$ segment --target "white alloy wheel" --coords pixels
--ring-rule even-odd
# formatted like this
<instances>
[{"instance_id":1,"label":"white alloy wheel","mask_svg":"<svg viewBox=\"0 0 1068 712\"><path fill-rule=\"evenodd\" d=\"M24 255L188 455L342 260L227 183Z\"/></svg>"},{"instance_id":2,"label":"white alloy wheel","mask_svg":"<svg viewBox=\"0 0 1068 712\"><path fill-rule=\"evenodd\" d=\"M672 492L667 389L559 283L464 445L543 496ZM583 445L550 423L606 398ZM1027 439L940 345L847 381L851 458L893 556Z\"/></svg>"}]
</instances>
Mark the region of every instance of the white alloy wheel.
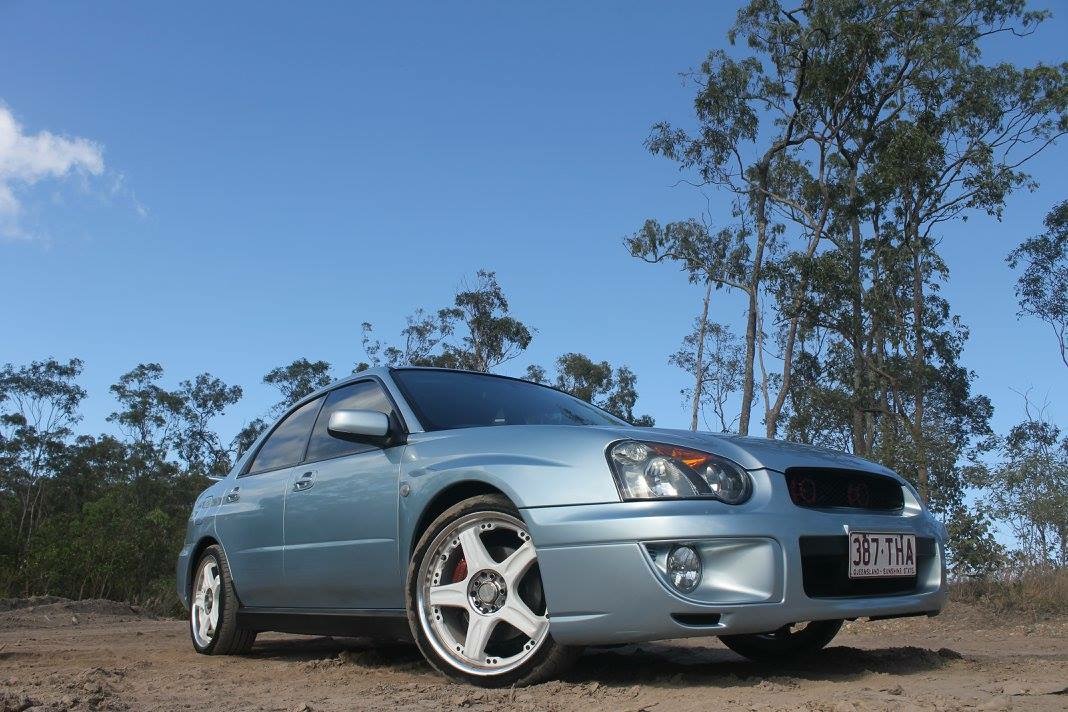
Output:
<instances>
[{"instance_id":1,"label":"white alloy wheel","mask_svg":"<svg viewBox=\"0 0 1068 712\"><path fill-rule=\"evenodd\" d=\"M194 584L190 609L192 636L199 647L206 648L211 645L218 631L221 608L222 581L219 563L211 556L203 558L197 572Z\"/></svg>"},{"instance_id":2,"label":"white alloy wheel","mask_svg":"<svg viewBox=\"0 0 1068 712\"><path fill-rule=\"evenodd\" d=\"M549 621L540 578L535 567L538 555L521 519L496 511L481 511L461 517L442 530L430 545L421 563L416 592L418 622L434 651L451 666L464 673L475 676L499 675L515 670L535 655L548 639Z\"/></svg>"}]
</instances>

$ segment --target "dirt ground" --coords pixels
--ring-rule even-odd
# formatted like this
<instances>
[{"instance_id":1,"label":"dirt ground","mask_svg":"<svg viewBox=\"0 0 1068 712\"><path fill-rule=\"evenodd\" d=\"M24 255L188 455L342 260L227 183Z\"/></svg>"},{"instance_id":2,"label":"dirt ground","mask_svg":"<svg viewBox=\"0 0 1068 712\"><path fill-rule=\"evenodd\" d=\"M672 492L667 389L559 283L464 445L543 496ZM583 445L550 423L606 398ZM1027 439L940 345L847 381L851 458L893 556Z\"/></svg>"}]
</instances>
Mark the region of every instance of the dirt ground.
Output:
<instances>
[{"instance_id":1,"label":"dirt ground","mask_svg":"<svg viewBox=\"0 0 1068 712\"><path fill-rule=\"evenodd\" d=\"M1025 624L1003 621L965 605L952 606L937 619L912 619L848 624L824 653L796 666L776 667L747 663L711 639L694 639L588 651L565 679L525 689L484 690L453 684L433 673L410 645L375 645L364 640L263 634L249 657L206 657L193 654L184 622L156 619L124 604L102 601L69 602L52 600L0 604L0 712L31 710L283 710L287 711L468 709L475 710L591 710L676 712L713 709L776 710L846 710L977 709L1068 710L1068 617Z\"/></svg>"}]
</instances>

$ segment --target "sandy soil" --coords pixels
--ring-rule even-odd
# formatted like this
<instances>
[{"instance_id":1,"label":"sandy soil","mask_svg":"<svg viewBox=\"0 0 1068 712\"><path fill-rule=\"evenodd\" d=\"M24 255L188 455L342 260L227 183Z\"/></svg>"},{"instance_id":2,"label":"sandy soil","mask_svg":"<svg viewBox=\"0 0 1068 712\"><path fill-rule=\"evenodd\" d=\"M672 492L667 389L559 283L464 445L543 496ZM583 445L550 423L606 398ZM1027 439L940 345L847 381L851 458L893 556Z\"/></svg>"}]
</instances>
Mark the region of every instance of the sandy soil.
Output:
<instances>
[{"instance_id":1,"label":"sandy soil","mask_svg":"<svg viewBox=\"0 0 1068 712\"><path fill-rule=\"evenodd\" d=\"M429 669L412 646L375 645L363 640L279 635L261 635L251 655L241 658L197 656L192 652L184 622L156 619L124 604L102 601L38 601L0 606L0 712L35 710L283 710L300 712L361 709L590 710L678 712L723 708L754 710L1068 709L1068 617L1027 624L998 621L976 609L957 605L938 618L849 623L825 652L802 664L778 668L747 663L709 638L588 651L566 679L525 689L488 691L449 683Z\"/></svg>"}]
</instances>

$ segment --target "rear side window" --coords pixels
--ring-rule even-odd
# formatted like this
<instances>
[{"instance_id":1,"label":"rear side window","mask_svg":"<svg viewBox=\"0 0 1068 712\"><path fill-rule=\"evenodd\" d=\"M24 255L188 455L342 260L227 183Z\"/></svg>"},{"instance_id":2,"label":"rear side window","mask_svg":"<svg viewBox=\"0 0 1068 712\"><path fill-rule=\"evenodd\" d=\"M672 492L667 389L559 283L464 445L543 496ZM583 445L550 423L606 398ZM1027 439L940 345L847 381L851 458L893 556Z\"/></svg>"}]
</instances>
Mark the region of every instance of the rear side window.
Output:
<instances>
[{"instance_id":1,"label":"rear side window","mask_svg":"<svg viewBox=\"0 0 1068 712\"><path fill-rule=\"evenodd\" d=\"M328 394L326 402L317 419L308 448L307 461L323 460L375 449L374 446L333 437L328 431L329 415L338 410L372 410L391 415L392 405L380 384L375 381L361 381L337 389Z\"/></svg>"},{"instance_id":2,"label":"rear side window","mask_svg":"<svg viewBox=\"0 0 1068 712\"><path fill-rule=\"evenodd\" d=\"M298 408L277 426L264 443L256 455L247 474L255 474L298 464L301 460L317 414L325 398L321 397Z\"/></svg>"}]
</instances>

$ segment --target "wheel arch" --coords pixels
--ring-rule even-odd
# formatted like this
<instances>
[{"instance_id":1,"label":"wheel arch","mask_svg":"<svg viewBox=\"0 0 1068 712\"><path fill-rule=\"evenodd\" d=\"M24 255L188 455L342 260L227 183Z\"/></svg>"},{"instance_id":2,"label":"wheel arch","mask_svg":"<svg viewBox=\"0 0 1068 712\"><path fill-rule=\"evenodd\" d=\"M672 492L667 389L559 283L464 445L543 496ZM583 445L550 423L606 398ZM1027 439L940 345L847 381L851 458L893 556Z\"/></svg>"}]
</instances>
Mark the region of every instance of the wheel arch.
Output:
<instances>
[{"instance_id":1,"label":"wheel arch","mask_svg":"<svg viewBox=\"0 0 1068 712\"><path fill-rule=\"evenodd\" d=\"M444 487L430 498L422 509L409 539L406 555L406 561L410 561L416 547L424 532L436 518L451 507L467 499L482 495L501 495L517 506L515 499L499 487L483 480L468 479L452 483Z\"/></svg>"},{"instance_id":2,"label":"wheel arch","mask_svg":"<svg viewBox=\"0 0 1068 712\"><path fill-rule=\"evenodd\" d=\"M196 569L205 550L212 545L217 545L221 546L220 542L212 535L206 535L201 537L191 551L186 578L188 582L186 583L187 593L191 593Z\"/></svg>"},{"instance_id":3,"label":"wheel arch","mask_svg":"<svg viewBox=\"0 0 1068 712\"><path fill-rule=\"evenodd\" d=\"M226 548L220 540L215 536L211 534L204 534L197 542L191 551L187 573L186 594L191 596L192 588L194 584L195 571L201 557L206 549L214 545L219 546L223 551L223 555L227 557ZM231 570L231 584L233 588L234 594L238 601L239 605L241 604L239 585Z\"/></svg>"}]
</instances>

